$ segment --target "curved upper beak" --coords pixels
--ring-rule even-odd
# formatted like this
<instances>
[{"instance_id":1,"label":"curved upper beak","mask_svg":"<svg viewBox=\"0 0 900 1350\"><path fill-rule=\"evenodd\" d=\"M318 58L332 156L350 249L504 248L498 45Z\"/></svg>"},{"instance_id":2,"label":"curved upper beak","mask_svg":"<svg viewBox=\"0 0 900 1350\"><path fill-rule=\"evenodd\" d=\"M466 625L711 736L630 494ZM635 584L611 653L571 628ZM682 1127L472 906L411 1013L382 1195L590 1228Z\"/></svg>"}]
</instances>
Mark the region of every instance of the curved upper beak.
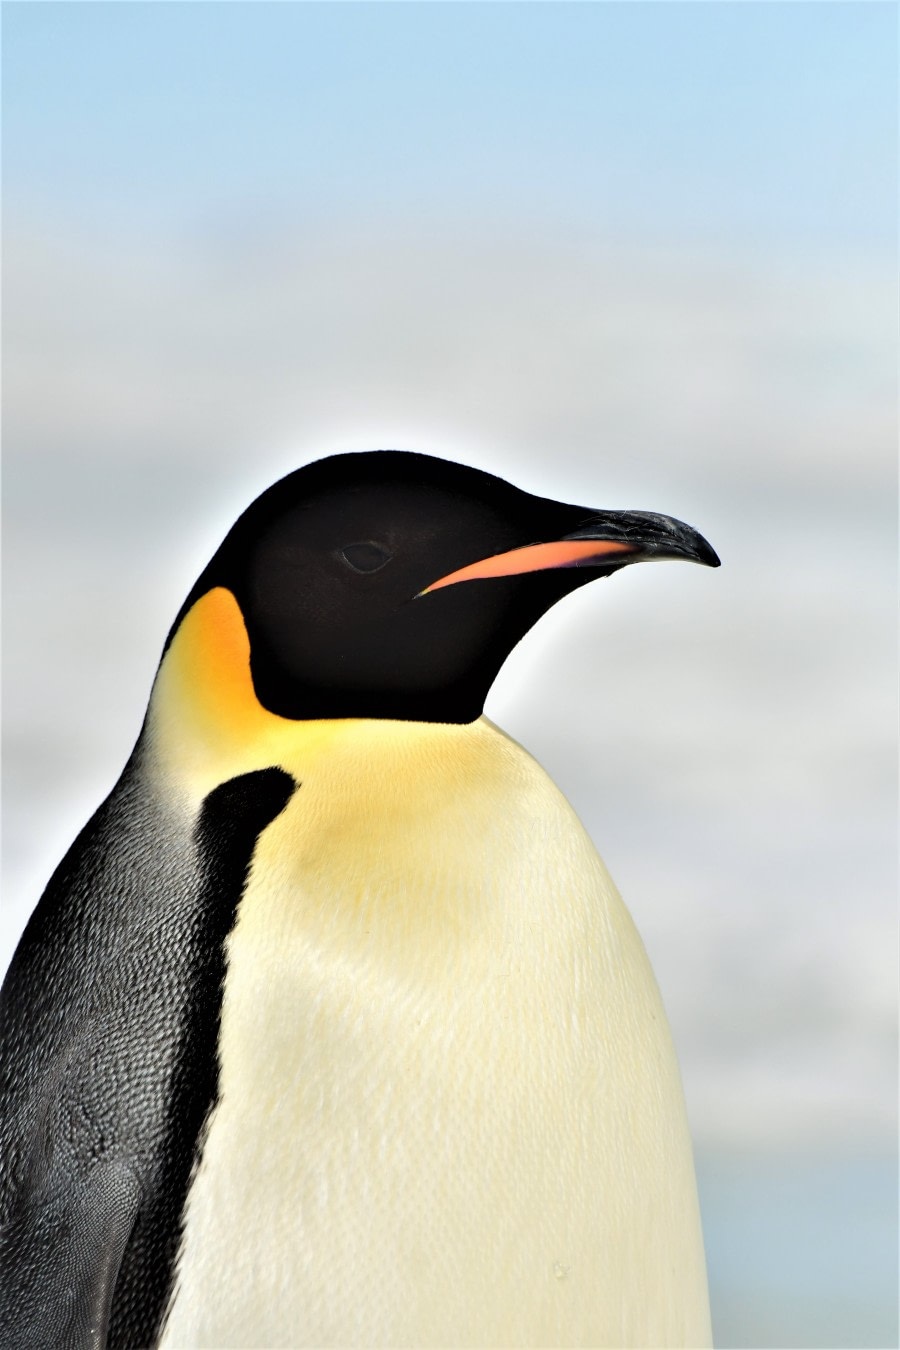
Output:
<instances>
[{"instance_id":1,"label":"curved upper beak","mask_svg":"<svg viewBox=\"0 0 900 1350\"><path fill-rule=\"evenodd\" d=\"M552 569L597 566L610 570L638 561L682 559L717 568L721 562L710 545L695 529L674 518L654 513L633 511L604 511L585 514L584 519L572 530L557 540L531 544L476 561L440 578L419 592L420 596L459 582Z\"/></svg>"},{"instance_id":2,"label":"curved upper beak","mask_svg":"<svg viewBox=\"0 0 900 1350\"><path fill-rule=\"evenodd\" d=\"M712 567L720 567L720 560L711 546L697 530L683 522L668 516L650 512L630 511L606 511L593 514L565 537L569 540L594 540L619 544L629 554L621 561L630 562L658 559L682 559Z\"/></svg>"}]
</instances>

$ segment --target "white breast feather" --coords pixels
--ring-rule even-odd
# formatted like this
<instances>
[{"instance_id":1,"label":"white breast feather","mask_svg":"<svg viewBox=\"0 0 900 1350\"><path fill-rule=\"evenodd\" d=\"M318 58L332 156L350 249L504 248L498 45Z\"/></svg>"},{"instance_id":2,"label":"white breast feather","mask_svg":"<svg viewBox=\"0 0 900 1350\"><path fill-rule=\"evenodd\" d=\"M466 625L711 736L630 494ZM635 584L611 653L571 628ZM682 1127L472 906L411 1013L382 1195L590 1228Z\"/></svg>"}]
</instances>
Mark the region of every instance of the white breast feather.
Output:
<instances>
[{"instance_id":1,"label":"white breast feather","mask_svg":"<svg viewBox=\"0 0 900 1350\"><path fill-rule=\"evenodd\" d=\"M700 1346L711 1342L704 1264L692 1162L677 1065L656 985L638 935L601 861L565 799L527 753L482 719L468 727L380 722L338 722L326 745L293 744L282 762L302 786L261 838L231 939L220 1037L220 1094L188 1201L176 1291L162 1347L388 1346Z\"/></svg>"}]
</instances>

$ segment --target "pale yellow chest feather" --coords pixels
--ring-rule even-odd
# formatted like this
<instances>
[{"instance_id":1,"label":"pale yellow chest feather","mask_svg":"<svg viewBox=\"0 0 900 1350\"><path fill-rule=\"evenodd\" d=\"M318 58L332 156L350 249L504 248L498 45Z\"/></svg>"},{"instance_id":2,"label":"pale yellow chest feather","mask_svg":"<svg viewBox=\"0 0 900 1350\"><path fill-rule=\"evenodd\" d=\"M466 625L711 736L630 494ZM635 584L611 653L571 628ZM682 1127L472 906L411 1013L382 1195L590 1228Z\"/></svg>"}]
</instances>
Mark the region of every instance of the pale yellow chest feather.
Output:
<instances>
[{"instance_id":1,"label":"pale yellow chest feather","mask_svg":"<svg viewBox=\"0 0 900 1350\"><path fill-rule=\"evenodd\" d=\"M220 1033L220 1093L187 1205L178 1280L163 1347L288 1346L705 1345L710 1336L704 1265L691 1154L676 1062L659 996L642 945L605 869L564 798L529 756L484 719L467 726L359 721L282 724L244 741L238 773L278 763L301 785L260 839L231 937ZM178 739L163 715L156 730L160 767L191 809L222 775L212 756Z\"/></svg>"}]
</instances>

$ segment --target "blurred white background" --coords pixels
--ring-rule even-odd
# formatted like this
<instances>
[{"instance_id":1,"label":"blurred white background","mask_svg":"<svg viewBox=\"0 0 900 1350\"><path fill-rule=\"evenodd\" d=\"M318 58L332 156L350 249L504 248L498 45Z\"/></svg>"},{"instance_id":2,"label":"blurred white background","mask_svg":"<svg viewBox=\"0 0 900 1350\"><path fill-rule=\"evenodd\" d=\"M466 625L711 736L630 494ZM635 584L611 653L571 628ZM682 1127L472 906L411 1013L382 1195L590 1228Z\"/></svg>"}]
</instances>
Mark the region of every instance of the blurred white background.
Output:
<instances>
[{"instance_id":1,"label":"blurred white background","mask_svg":"<svg viewBox=\"0 0 900 1350\"><path fill-rule=\"evenodd\" d=\"M161 644L184 594L238 512L277 476L329 452L392 446L465 460L560 500L665 511L698 526L722 556L719 573L674 564L632 569L559 605L512 656L494 688L487 712L544 763L580 812L630 906L653 959L679 1047L696 1146L719 1346L872 1346L897 1344L895 768L896 10L891 4L165 5L11 4L4 9L4 868L2 966L55 863L119 773L139 728Z\"/></svg>"}]
</instances>

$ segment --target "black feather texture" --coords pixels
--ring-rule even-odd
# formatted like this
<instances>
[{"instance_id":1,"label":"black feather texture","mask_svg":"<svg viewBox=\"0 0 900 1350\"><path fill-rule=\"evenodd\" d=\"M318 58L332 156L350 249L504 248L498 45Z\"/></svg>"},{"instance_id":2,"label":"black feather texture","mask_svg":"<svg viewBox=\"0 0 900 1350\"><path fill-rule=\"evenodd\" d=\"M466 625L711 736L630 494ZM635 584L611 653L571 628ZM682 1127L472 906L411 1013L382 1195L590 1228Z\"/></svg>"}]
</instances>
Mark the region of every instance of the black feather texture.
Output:
<instances>
[{"instance_id":1,"label":"black feather texture","mask_svg":"<svg viewBox=\"0 0 900 1350\"><path fill-rule=\"evenodd\" d=\"M116 789L82 832L56 871L23 937L0 997L0 1338L4 1350L149 1346L154 1344L171 1289L183 1206L205 1119L216 1098L218 1075L216 1049L225 965L224 943L234 921L258 835L283 808L297 786L289 774L274 767L232 779L209 793L194 824L183 818L145 781L140 743Z\"/></svg>"}]
</instances>

